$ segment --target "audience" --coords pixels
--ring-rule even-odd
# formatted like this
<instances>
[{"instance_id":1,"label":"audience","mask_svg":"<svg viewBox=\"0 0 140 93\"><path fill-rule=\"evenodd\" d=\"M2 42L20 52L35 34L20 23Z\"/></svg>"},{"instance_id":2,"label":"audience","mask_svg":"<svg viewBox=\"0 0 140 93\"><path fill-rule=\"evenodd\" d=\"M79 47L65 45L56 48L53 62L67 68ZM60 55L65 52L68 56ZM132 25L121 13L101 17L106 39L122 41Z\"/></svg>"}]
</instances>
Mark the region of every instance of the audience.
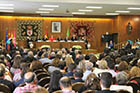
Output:
<instances>
[{"instance_id":1,"label":"audience","mask_svg":"<svg viewBox=\"0 0 140 93\"><path fill-rule=\"evenodd\" d=\"M140 51L138 47L136 48L133 47L137 44L131 45L133 44L129 41L128 41L126 46L118 50L114 50L113 48L109 49L110 48L105 48L103 53L99 54L99 58L96 54L90 53L92 54L83 54L81 50L75 49L74 48L70 49L65 48L59 49L48 49L44 48L34 49L26 49L18 47L19 48L12 49L12 51L7 52L4 46L0 45L0 83L1 83L9 87L11 91L9 92L18 93L52 93L61 89L63 93L75 93L72 89L72 85L74 85L78 82L82 82L85 84L79 89L78 93L80 93L84 92L88 90L94 91L97 93L112 93L116 92L121 93L126 92L135 93L140 90ZM140 44L136 42L138 44L137 46Z\"/></svg>"}]
</instances>

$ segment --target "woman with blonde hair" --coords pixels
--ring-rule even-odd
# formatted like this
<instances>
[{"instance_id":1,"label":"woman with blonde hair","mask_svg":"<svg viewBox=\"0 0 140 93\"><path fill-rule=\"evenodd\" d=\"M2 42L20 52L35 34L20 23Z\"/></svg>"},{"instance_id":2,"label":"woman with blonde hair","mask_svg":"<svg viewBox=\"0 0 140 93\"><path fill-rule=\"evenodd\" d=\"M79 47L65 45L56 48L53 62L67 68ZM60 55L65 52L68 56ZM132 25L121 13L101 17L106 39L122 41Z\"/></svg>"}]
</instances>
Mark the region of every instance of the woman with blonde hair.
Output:
<instances>
[{"instance_id":1,"label":"woman with blonde hair","mask_svg":"<svg viewBox=\"0 0 140 93\"><path fill-rule=\"evenodd\" d=\"M140 77L140 68L135 66L131 68L129 74L129 78L138 77Z\"/></svg>"},{"instance_id":2,"label":"woman with blonde hair","mask_svg":"<svg viewBox=\"0 0 140 93\"><path fill-rule=\"evenodd\" d=\"M69 55L66 55L65 62L66 62L66 66L67 68L69 64L74 63L74 62L71 55L67 54Z\"/></svg>"}]
</instances>

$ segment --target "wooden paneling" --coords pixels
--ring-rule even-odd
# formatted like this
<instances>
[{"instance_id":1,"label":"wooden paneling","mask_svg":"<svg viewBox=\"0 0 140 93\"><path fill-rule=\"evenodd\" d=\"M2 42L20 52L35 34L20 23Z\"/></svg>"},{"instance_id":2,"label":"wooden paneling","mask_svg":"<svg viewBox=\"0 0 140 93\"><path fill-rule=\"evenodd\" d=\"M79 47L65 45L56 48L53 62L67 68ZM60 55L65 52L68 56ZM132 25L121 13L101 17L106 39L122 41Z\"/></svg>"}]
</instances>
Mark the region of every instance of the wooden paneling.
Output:
<instances>
[{"instance_id":1,"label":"wooden paneling","mask_svg":"<svg viewBox=\"0 0 140 93\"><path fill-rule=\"evenodd\" d=\"M70 26L69 21L96 21L95 26L95 31L93 35L93 40L91 41L90 42L92 46L91 47L92 49L96 49L100 52L103 51L104 47L105 47L105 43L102 43L101 40L101 35L107 33L105 32L114 33L118 33L119 35L119 42L126 41L128 39L134 40L140 36L140 29L139 24L140 26L140 21L134 21L134 18L139 18L140 20L140 16L122 16L106 18L70 18L50 17L11 17L13 16L7 17L1 16L0 19L0 40L5 40L6 32L6 28L8 28L10 32L17 31L17 27L16 20L20 19L25 20L31 20L29 19L35 20L39 20L37 19L43 20L43 35L45 35L47 29L49 37L52 35L56 38L59 36L62 36L60 37L65 38L66 36L67 28L71 27ZM62 29L61 33L52 33L51 30L51 22L53 21L61 21L62 25ZM129 36L128 33L126 31L126 26L128 22L132 22L131 23L133 27L133 30L131 34ZM24 42L26 42L25 40Z\"/></svg>"}]
</instances>

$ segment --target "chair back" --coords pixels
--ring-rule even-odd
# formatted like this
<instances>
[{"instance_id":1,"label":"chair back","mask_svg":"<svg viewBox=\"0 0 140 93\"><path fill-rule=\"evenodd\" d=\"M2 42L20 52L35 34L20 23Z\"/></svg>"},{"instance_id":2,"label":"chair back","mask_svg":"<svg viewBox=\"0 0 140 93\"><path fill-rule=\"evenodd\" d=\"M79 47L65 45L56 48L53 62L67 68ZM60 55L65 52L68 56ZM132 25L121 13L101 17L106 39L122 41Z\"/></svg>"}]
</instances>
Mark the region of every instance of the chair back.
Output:
<instances>
[{"instance_id":1,"label":"chair back","mask_svg":"<svg viewBox=\"0 0 140 93\"><path fill-rule=\"evenodd\" d=\"M83 85L84 87L84 83L82 82L79 82L72 84L72 88L76 93Z\"/></svg>"},{"instance_id":2,"label":"chair back","mask_svg":"<svg viewBox=\"0 0 140 93\"><path fill-rule=\"evenodd\" d=\"M53 93L63 93L62 90L56 90L58 91L54 91Z\"/></svg>"},{"instance_id":3,"label":"chair back","mask_svg":"<svg viewBox=\"0 0 140 93\"><path fill-rule=\"evenodd\" d=\"M0 93L12 93L11 90L7 85L0 83Z\"/></svg>"},{"instance_id":4,"label":"chair back","mask_svg":"<svg viewBox=\"0 0 140 93\"><path fill-rule=\"evenodd\" d=\"M87 90L83 91L83 93L96 93L96 91L94 90Z\"/></svg>"},{"instance_id":5,"label":"chair back","mask_svg":"<svg viewBox=\"0 0 140 93\"><path fill-rule=\"evenodd\" d=\"M38 81L45 77L46 77L50 76L46 73L44 72L37 74L37 79Z\"/></svg>"},{"instance_id":6,"label":"chair back","mask_svg":"<svg viewBox=\"0 0 140 93\"><path fill-rule=\"evenodd\" d=\"M39 84L42 88L43 87L50 82L50 77L45 77L41 79L40 79L38 83L38 86Z\"/></svg>"}]
</instances>

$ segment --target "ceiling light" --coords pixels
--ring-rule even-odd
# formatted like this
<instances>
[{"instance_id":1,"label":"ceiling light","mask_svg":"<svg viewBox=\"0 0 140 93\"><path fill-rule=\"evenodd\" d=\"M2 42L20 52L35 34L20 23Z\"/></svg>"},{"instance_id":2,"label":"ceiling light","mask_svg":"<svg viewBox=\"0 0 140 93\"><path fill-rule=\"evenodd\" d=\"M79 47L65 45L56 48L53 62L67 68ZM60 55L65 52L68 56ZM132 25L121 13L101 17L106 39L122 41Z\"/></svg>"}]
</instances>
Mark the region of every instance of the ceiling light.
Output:
<instances>
[{"instance_id":1,"label":"ceiling light","mask_svg":"<svg viewBox=\"0 0 140 93\"><path fill-rule=\"evenodd\" d=\"M40 11L36 11L36 13L49 13L51 12Z\"/></svg>"},{"instance_id":2,"label":"ceiling light","mask_svg":"<svg viewBox=\"0 0 140 93\"><path fill-rule=\"evenodd\" d=\"M15 12L12 10L0 10L0 12Z\"/></svg>"},{"instance_id":3,"label":"ceiling light","mask_svg":"<svg viewBox=\"0 0 140 93\"><path fill-rule=\"evenodd\" d=\"M88 10L80 9L77 11L86 12L92 12L94 10Z\"/></svg>"},{"instance_id":4,"label":"ceiling light","mask_svg":"<svg viewBox=\"0 0 140 93\"><path fill-rule=\"evenodd\" d=\"M106 15L119 15L119 13L106 13Z\"/></svg>"},{"instance_id":5,"label":"ceiling light","mask_svg":"<svg viewBox=\"0 0 140 93\"><path fill-rule=\"evenodd\" d=\"M130 11L116 11L114 12L123 13L130 13Z\"/></svg>"},{"instance_id":6,"label":"ceiling light","mask_svg":"<svg viewBox=\"0 0 140 93\"><path fill-rule=\"evenodd\" d=\"M14 6L14 4L0 4L0 6Z\"/></svg>"},{"instance_id":7,"label":"ceiling light","mask_svg":"<svg viewBox=\"0 0 140 93\"><path fill-rule=\"evenodd\" d=\"M53 11L54 9L43 8L39 8L38 10L42 10Z\"/></svg>"},{"instance_id":8,"label":"ceiling light","mask_svg":"<svg viewBox=\"0 0 140 93\"><path fill-rule=\"evenodd\" d=\"M15 9L12 7L0 7L0 9Z\"/></svg>"},{"instance_id":9,"label":"ceiling light","mask_svg":"<svg viewBox=\"0 0 140 93\"><path fill-rule=\"evenodd\" d=\"M130 10L140 10L140 8L132 7L127 8Z\"/></svg>"},{"instance_id":10,"label":"ceiling light","mask_svg":"<svg viewBox=\"0 0 140 93\"><path fill-rule=\"evenodd\" d=\"M72 12L72 14L86 14L83 12Z\"/></svg>"},{"instance_id":11,"label":"ceiling light","mask_svg":"<svg viewBox=\"0 0 140 93\"><path fill-rule=\"evenodd\" d=\"M89 6L85 7L88 8L99 9L103 8L104 7L96 6Z\"/></svg>"},{"instance_id":12,"label":"ceiling light","mask_svg":"<svg viewBox=\"0 0 140 93\"><path fill-rule=\"evenodd\" d=\"M42 7L59 7L59 5L42 5Z\"/></svg>"}]
</instances>

